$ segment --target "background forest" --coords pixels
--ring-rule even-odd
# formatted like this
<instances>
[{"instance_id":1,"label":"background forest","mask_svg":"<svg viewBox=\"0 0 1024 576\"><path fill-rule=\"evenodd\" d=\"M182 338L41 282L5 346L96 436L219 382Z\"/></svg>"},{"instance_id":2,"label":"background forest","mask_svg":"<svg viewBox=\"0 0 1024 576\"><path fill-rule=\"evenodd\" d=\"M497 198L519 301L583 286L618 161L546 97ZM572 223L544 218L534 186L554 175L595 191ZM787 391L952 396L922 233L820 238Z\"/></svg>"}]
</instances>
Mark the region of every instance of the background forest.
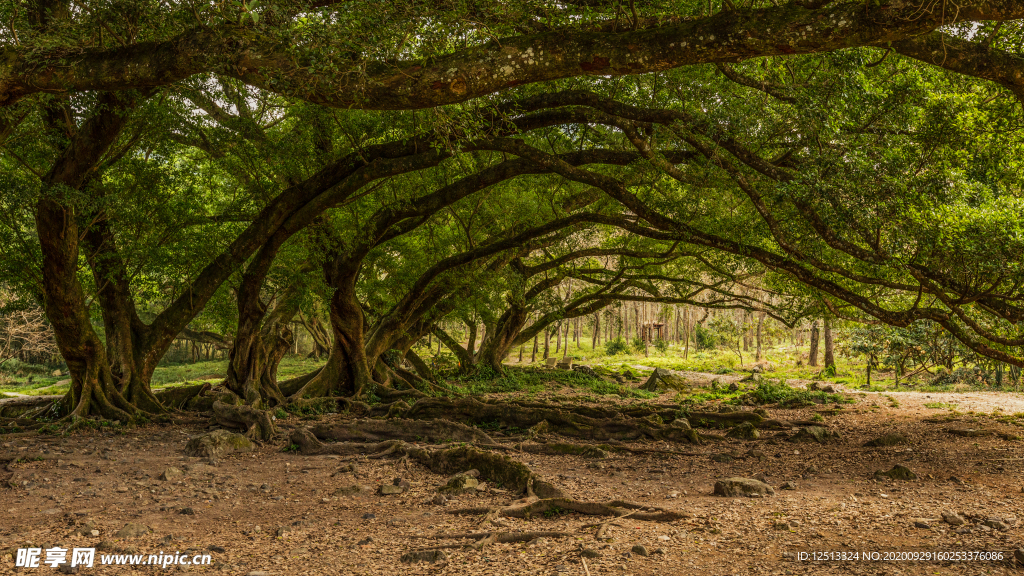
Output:
<instances>
[{"instance_id":1,"label":"background forest","mask_svg":"<svg viewBox=\"0 0 1024 576\"><path fill-rule=\"evenodd\" d=\"M0 365L5 393L47 392L65 395L30 416L73 423L84 417L129 421L166 413L153 387L205 377L223 384L214 412L252 427L269 409L319 397L381 396L408 390L444 395L460 382L510 379L524 366L570 356L609 377L659 367L720 373L753 369L780 378L823 377L852 386L947 385L1013 387L1020 383L1024 279L1024 207L1021 188L1020 7L1013 3L963 6L951 17L931 5L623 3L472 2L468 3L208 3L18 1L0 8L5 63L0 72Z\"/></svg>"}]
</instances>

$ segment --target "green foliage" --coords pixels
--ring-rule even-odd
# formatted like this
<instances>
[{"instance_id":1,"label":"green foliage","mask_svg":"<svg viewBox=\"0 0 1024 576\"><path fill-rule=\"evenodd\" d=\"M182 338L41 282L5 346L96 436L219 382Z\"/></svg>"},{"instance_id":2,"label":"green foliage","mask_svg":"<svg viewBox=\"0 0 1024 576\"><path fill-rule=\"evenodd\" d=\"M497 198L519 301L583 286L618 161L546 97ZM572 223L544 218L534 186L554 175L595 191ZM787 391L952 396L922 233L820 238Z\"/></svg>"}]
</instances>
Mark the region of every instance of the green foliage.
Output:
<instances>
[{"instance_id":1,"label":"green foliage","mask_svg":"<svg viewBox=\"0 0 1024 576\"><path fill-rule=\"evenodd\" d=\"M697 350L711 350L718 347L723 341L722 336L710 328L697 324L694 331L695 346Z\"/></svg>"},{"instance_id":2,"label":"green foliage","mask_svg":"<svg viewBox=\"0 0 1024 576\"><path fill-rule=\"evenodd\" d=\"M669 343L665 340L660 338L654 341L654 345L656 349L659 353L664 354L668 351L669 347Z\"/></svg>"},{"instance_id":3,"label":"green foliage","mask_svg":"<svg viewBox=\"0 0 1024 576\"><path fill-rule=\"evenodd\" d=\"M605 353L610 356L622 354L628 354L632 352L629 345L622 337L619 337L605 342Z\"/></svg>"},{"instance_id":4,"label":"green foliage","mask_svg":"<svg viewBox=\"0 0 1024 576\"><path fill-rule=\"evenodd\" d=\"M836 404L851 403L855 401L840 394L828 393L821 391L811 391L793 388L778 380L762 380L754 390L746 393L742 396L742 402L756 405L779 404L783 406L793 406L831 403Z\"/></svg>"}]
</instances>

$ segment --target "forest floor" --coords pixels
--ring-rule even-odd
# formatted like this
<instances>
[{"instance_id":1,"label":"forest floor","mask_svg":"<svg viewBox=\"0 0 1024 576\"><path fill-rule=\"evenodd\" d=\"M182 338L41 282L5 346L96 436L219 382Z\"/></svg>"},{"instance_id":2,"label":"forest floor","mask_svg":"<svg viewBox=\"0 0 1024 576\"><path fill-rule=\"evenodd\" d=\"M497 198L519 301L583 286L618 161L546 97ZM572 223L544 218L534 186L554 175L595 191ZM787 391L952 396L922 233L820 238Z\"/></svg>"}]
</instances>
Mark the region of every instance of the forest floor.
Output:
<instances>
[{"instance_id":1,"label":"forest floor","mask_svg":"<svg viewBox=\"0 0 1024 576\"><path fill-rule=\"evenodd\" d=\"M10 462L0 472L0 573L56 572L50 568L13 568L17 548L86 547L146 555L179 551L212 555L212 565L187 569L191 572L251 575L506 574L582 575L911 574L1020 574L1012 556L1024 543L1024 395L1013 393L859 392L847 395L852 403L791 409L765 406L769 417L790 422L813 421L841 435L829 443L791 442L786 432L765 431L759 440L722 439L701 445L655 441L627 442L604 458L518 452L499 430L485 430L514 458L579 502L623 500L678 513L678 519L661 523L628 515L615 519L556 509L524 519L453 513L460 508L507 506L521 496L480 478L483 489L444 500L437 492L447 479L410 459L307 455L289 450L288 433L313 424L345 421L343 414L278 419L278 441L213 460L183 456L187 439L207 431L209 421L195 417L126 429L85 430L68 436L0 436L0 451ZM676 401L675 390L654 399L595 396L575 388L557 387L541 392L484 395L487 400L526 400L560 406L618 407ZM912 552L998 552L1004 560L924 561L868 561L863 553ZM729 498L711 495L716 479L761 476L776 491L764 498ZM435 537L483 531L554 533L524 542L491 543L479 550L468 547L472 539ZM405 564L400 559L407 551L445 546L443 561ZM861 558L843 561L801 561L800 552L855 551ZM872 475L897 464L908 466L919 478L911 481L875 480ZM908 442L890 447L865 447L865 443L886 433L901 433ZM103 566L81 571L108 574L155 572L158 568ZM399 478L409 483L404 493L379 495L379 489ZM116 535L128 524L142 526L134 537ZM180 478L159 479L171 466L184 472ZM338 494L353 484L370 488L354 495ZM721 400L710 400L700 408L716 410ZM598 539L599 523L611 521Z\"/></svg>"}]
</instances>

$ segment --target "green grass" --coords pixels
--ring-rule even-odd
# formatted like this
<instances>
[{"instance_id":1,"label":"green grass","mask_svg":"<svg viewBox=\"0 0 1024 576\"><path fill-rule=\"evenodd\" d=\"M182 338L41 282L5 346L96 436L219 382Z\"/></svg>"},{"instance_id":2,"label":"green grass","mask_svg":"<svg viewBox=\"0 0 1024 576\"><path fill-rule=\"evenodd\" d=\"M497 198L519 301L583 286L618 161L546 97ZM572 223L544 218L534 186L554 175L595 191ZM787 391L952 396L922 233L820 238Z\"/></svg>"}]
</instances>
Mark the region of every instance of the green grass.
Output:
<instances>
[{"instance_id":1,"label":"green grass","mask_svg":"<svg viewBox=\"0 0 1024 576\"><path fill-rule=\"evenodd\" d=\"M654 398L657 394L597 378L573 371L545 370L530 368L525 369L506 367L503 374L496 374L487 367L482 367L472 376L452 376L446 379L447 384L457 393L466 394L474 394L524 392L531 395L550 389L555 384L580 390L585 390L601 395L616 395L628 398Z\"/></svg>"},{"instance_id":2,"label":"green grass","mask_svg":"<svg viewBox=\"0 0 1024 576\"><path fill-rule=\"evenodd\" d=\"M958 407L957 403L934 402L930 402L923 405L927 408L934 409L947 409L954 410Z\"/></svg>"}]
</instances>

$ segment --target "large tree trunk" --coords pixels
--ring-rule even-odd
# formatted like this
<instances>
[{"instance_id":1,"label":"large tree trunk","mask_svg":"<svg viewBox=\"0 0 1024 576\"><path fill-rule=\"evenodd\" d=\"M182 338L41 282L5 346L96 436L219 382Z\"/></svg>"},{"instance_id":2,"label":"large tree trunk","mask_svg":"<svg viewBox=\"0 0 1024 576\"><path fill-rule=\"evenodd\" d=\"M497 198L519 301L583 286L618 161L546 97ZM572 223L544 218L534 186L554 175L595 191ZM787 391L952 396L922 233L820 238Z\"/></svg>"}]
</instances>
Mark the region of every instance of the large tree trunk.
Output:
<instances>
[{"instance_id":1,"label":"large tree trunk","mask_svg":"<svg viewBox=\"0 0 1024 576\"><path fill-rule=\"evenodd\" d=\"M493 330L489 332L489 338L485 339L478 356L478 361L481 365L488 366L496 372L502 372L502 362L513 346L517 345L516 339L528 319L528 312L524 303L513 302L497 321Z\"/></svg>"},{"instance_id":2,"label":"large tree trunk","mask_svg":"<svg viewBox=\"0 0 1024 576\"><path fill-rule=\"evenodd\" d=\"M67 189L82 190L104 153L116 139L129 114L130 104L111 94L101 94L92 116L77 130L63 124L60 98L55 99L49 119L52 134L61 134L62 130L75 133L65 150L43 179L44 191L36 205L34 216L42 254L43 299L47 317L51 322L58 348L68 367L72 382L70 389L57 411L62 414L80 417L94 415L127 422L140 412L120 391L111 369L106 349L92 326L84 291L77 275L82 234L73 202L63 203ZM118 362L131 372L132 365Z\"/></svg>"},{"instance_id":3,"label":"large tree trunk","mask_svg":"<svg viewBox=\"0 0 1024 576\"><path fill-rule=\"evenodd\" d=\"M356 296L356 284L361 256L345 258L337 256L325 263L325 276L328 284L335 289L330 306L330 318L333 336L333 343L327 363L294 394L292 398L324 396L330 392L345 396L361 396L373 381L365 349L365 322L361 306Z\"/></svg>"},{"instance_id":4,"label":"large tree trunk","mask_svg":"<svg viewBox=\"0 0 1024 576\"><path fill-rule=\"evenodd\" d=\"M818 321L813 321L810 336L810 347L808 363L809 366L818 366L818 355L819 333Z\"/></svg>"}]
</instances>

